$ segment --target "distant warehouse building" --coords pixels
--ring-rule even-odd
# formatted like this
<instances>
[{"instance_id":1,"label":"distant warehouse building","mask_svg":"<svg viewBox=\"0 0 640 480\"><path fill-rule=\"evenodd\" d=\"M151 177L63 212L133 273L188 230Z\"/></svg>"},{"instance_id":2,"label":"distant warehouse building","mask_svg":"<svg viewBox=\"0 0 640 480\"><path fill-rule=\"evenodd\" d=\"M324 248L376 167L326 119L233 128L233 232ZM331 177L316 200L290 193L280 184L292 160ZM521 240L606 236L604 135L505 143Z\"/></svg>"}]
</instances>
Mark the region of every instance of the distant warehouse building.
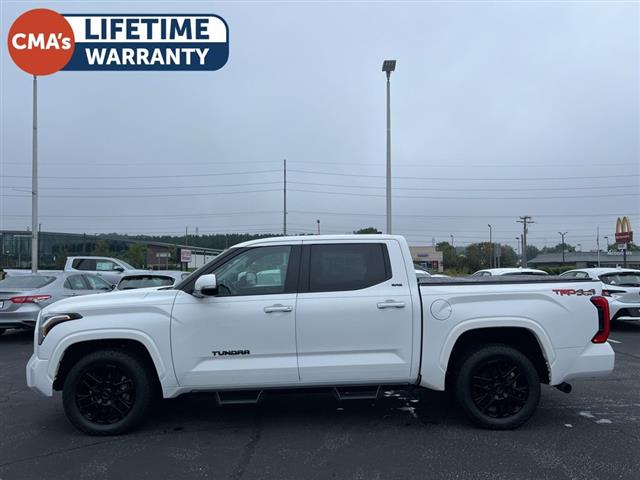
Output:
<instances>
[{"instance_id":1,"label":"distant warehouse building","mask_svg":"<svg viewBox=\"0 0 640 480\"><path fill-rule=\"evenodd\" d=\"M436 247L428 246L409 246L410 250L414 264L415 264L433 273L440 273L444 271L443 258L443 252L437 251Z\"/></svg>"},{"instance_id":2,"label":"distant warehouse building","mask_svg":"<svg viewBox=\"0 0 640 480\"><path fill-rule=\"evenodd\" d=\"M581 268L598 267L598 259L601 267L622 267L623 263L623 255L621 251L613 252L600 252L599 257L597 252L565 252L564 266L575 266L575 268ZM544 267L555 267L563 265L562 257L562 253L547 253L540 254L527 262L529 267L537 268ZM636 251L627 251L627 268L633 268L640 269L640 252Z\"/></svg>"}]
</instances>

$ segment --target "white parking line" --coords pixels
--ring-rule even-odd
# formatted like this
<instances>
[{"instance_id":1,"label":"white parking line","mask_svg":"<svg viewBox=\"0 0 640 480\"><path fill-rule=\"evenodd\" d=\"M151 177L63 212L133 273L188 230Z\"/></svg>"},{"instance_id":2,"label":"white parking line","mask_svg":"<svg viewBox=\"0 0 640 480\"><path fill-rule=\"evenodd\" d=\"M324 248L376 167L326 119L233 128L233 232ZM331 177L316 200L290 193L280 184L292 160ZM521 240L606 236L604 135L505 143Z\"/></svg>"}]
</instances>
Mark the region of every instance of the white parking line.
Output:
<instances>
[{"instance_id":1,"label":"white parking line","mask_svg":"<svg viewBox=\"0 0 640 480\"><path fill-rule=\"evenodd\" d=\"M613 343L620 344L623 342L619 341L609 338L608 341Z\"/></svg>"}]
</instances>

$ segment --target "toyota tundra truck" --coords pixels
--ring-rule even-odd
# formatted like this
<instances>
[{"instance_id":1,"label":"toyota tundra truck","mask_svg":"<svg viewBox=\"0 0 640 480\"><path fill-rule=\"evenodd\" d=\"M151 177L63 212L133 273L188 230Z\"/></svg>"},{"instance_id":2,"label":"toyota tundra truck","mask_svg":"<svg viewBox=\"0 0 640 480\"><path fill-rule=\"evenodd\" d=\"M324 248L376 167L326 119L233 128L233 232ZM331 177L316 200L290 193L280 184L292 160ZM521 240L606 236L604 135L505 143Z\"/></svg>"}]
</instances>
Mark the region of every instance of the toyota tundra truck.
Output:
<instances>
[{"instance_id":1,"label":"toyota tundra truck","mask_svg":"<svg viewBox=\"0 0 640 480\"><path fill-rule=\"evenodd\" d=\"M272 390L331 389L339 399L376 398L382 386L401 385L451 391L466 414L479 426L492 429L514 429L529 419L538 405L542 383L569 391L571 379L609 374L614 366L614 353L607 341L609 330L608 302L597 294L597 281L548 277L429 278L418 282L408 245L403 237L388 235L282 237L245 242L229 249L173 287L127 291L62 300L44 309L37 320L33 354L26 368L28 386L49 397L61 389L64 410L72 425L90 435L121 434L141 423L154 399L175 397L187 392L212 391L220 404L256 402Z\"/></svg>"}]
</instances>

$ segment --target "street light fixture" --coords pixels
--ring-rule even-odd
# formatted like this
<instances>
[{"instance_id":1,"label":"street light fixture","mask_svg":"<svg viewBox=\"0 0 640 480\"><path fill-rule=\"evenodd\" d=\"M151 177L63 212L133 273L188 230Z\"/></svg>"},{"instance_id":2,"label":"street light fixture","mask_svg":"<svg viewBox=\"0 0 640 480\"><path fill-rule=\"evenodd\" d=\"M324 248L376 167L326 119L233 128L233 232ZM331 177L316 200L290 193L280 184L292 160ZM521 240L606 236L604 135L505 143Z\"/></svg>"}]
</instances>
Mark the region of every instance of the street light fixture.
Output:
<instances>
[{"instance_id":1,"label":"street light fixture","mask_svg":"<svg viewBox=\"0 0 640 480\"><path fill-rule=\"evenodd\" d=\"M396 60L383 60L382 71L386 73L386 79L387 118L386 158L386 233L391 235L392 231L391 180L391 134L390 111L390 78L391 72L395 71Z\"/></svg>"}]
</instances>

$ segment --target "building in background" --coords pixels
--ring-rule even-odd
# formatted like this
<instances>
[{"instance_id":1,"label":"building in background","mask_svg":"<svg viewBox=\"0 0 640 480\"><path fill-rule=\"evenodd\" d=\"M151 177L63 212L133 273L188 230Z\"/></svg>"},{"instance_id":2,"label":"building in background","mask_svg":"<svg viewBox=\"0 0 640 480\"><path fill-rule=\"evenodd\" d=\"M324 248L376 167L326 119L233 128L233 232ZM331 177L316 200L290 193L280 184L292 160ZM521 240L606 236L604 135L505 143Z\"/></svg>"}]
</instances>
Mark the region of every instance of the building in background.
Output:
<instances>
[{"instance_id":1,"label":"building in background","mask_svg":"<svg viewBox=\"0 0 640 480\"><path fill-rule=\"evenodd\" d=\"M138 263L144 264L135 266L156 269L166 269L184 266L180 261L181 250L189 250L195 262L189 262L190 267L200 266L208 259L215 257L222 250L151 241L141 238L113 235L96 235L55 232L40 232L39 239L39 268L44 269L58 269L63 267L67 256L89 255L112 256L124 259L131 263L129 256L137 246L143 246L138 253L142 257ZM0 234L0 268L6 268L27 269L31 267L31 231L14 231L2 230Z\"/></svg>"},{"instance_id":2,"label":"building in background","mask_svg":"<svg viewBox=\"0 0 640 480\"><path fill-rule=\"evenodd\" d=\"M433 273L440 273L444 271L443 258L443 252L436 251L436 247L430 246L409 246L414 264L419 266Z\"/></svg>"},{"instance_id":3,"label":"building in background","mask_svg":"<svg viewBox=\"0 0 640 480\"><path fill-rule=\"evenodd\" d=\"M575 266L575 268L589 268L598 266L598 252L565 252L565 259L564 266ZM542 254L538 254L535 258L528 260L528 266L533 268L550 267L558 267L563 265L561 253L546 253ZM622 267L623 263L623 255L621 251L612 251L608 252L600 252L599 258L601 267ZM640 251L627 251L627 268L640 269Z\"/></svg>"}]
</instances>

